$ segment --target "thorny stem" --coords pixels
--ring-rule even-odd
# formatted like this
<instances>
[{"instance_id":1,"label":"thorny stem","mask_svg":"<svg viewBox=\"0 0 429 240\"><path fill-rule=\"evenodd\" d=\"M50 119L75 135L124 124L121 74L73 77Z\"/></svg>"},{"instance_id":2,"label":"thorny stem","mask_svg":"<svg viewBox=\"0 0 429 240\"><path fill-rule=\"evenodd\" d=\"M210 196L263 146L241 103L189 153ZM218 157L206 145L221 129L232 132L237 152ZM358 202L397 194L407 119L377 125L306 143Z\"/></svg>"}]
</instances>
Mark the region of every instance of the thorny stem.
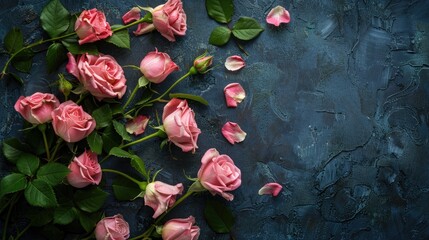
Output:
<instances>
[{"instance_id":1,"label":"thorny stem","mask_svg":"<svg viewBox=\"0 0 429 240\"><path fill-rule=\"evenodd\" d=\"M126 108L131 102L135 96L139 88L139 84L137 82L137 84L133 90L130 96L127 100L123 107L122 108L124 112Z\"/></svg>"},{"instance_id":2,"label":"thorny stem","mask_svg":"<svg viewBox=\"0 0 429 240\"><path fill-rule=\"evenodd\" d=\"M156 132L146 136L142 138L126 144L120 146L120 148L123 148L131 146L145 141L154 137L161 136L162 132L161 130L160 130Z\"/></svg>"},{"instance_id":3,"label":"thorny stem","mask_svg":"<svg viewBox=\"0 0 429 240\"><path fill-rule=\"evenodd\" d=\"M11 200L9 208L4 222L4 227L3 231L2 240L6 240L7 238L7 233L8 225L11 213L12 213L12 209L14 208L15 204L18 199L20 194L14 194Z\"/></svg>"},{"instance_id":4,"label":"thorny stem","mask_svg":"<svg viewBox=\"0 0 429 240\"><path fill-rule=\"evenodd\" d=\"M193 75L193 73L191 70L189 71L175 82L161 95L158 97L148 102L148 104L151 103L158 101L161 101L163 97L169 93L173 88L186 78L191 75Z\"/></svg>"},{"instance_id":5,"label":"thorny stem","mask_svg":"<svg viewBox=\"0 0 429 240\"><path fill-rule=\"evenodd\" d=\"M56 144L56 145L50 159L48 159L48 162L54 159L59 148L59 147L63 141L61 138L58 138Z\"/></svg>"},{"instance_id":6,"label":"thorny stem","mask_svg":"<svg viewBox=\"0 0 429 240\"><path fill-rule=\"evenodd\" d=\"M51 160L50 152L47 140L46 133L46 125L40 125L39 124L38 129L41 131L43 139L45 149L46 153L46 154L48 161Z\"/></svg>"},{"instance_id":7,"label":"thorny stem","mask_svg":"<svg viewBox=\"0 0 429 240\"><path fill-rule=\"evenodd\" d=\"M105 168L101 170L104 172L108 172L117 174L122 176L130 180L140 186L143 183L130 176L122 172L112 169L107 169Z\"/></svg>"}]
</instances>

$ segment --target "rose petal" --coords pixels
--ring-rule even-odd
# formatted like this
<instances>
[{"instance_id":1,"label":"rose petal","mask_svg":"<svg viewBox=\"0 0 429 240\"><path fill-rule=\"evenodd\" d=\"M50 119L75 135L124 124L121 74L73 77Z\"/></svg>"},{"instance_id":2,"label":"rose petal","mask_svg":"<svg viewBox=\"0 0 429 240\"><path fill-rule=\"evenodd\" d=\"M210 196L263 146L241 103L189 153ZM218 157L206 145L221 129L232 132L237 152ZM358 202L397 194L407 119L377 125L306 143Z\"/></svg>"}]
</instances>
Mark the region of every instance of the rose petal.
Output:
<instances>
[{"instance_id":1,"label":"rose petal","mask_svg":"<svg viewBox=\"0 0 429 240\"><path fill-rule=\"evenodd\" d=\"M269 12L266 18L266 22L270 24L274 25L278 27L281 23L289 23L290 21L290 15L289 13L284 7L280 6L276 6Z\"/></svg>"},{"instance_id":2,"label":"rose petal","mask_svg":"<svg viewBox=\"0 0 429 240\"><path fill-rule=\"evenodd\" d=\"M241 57L237 55L233 55L233 56L228 57L225 62L225 67L230 71L236 71L244 67L245 66L245 62Z\"/></svg>"},{"instance_id":3,"label":"rose petal","mask_svg":"<svg viewBox=\"0 0 429 240\"><path fill-rule=\"evenodd\" d=\"M136 136L141 134L144 133L146 127L149 121L149 117L143 115L139 115L133 119L128 121L125 126L128 133L136 135Z\"/></svg>"},{"instance_id":4,"label":"rose petal","mask_svg":"<svg viewBox=\"0 0 429 240\"><path fill-rule=\"evenodd\" d=\"M242 86L238 83L230 83L232 84L228 84L224 89L224 93L226 101L227 106L230 107L237 107L237 104L242 102L242 101L246 96L246 94Z\"/></svg>"},{"instance_id":5,"label":"rose petal","mask_svg":"<svg viewBox=\"0 0 429 240\"><path fill-rule=\"evenodd\" d=\"M133 32L135 36L139 36L150 32L154 30L155 30L155 26L151 23L142 22L144 23L139 23L136 31L133 31Z\"/></svg>"},{"instance_id":6,"label":"rose petal","mask_svg":"<svg viewBox=\"0 0 429 240\"><path fill-rule=\"evenodd\" d=\"M140 19L140 15L141 11L140 8L136 7L133 7L133 8L122 16L122 19L125 25L126 24L131 23L131 22L136 21Z\"/></svg>"},{"instance_id":7,"label":"rose petal","mask_svg":"<svg viewBox=\"0 0 429 240\"><path fill-rule=\"evenodd\" d=\"M244 141L247 134L243 131L237 123L231 122L227 122L222 128L222 133L225 138L232 144L237 143Z\"/></svg>"},{"instance_id":8,"label":"rose petal","mask_svg":"<svg viewBox=\"0 0 429 240\"><path fill-rule=\"evenodd\" d=\"M282 189L282 186L280 184L273 182L272 183L268 183L263 186L258 192L259 195L263 195L264 194L268 195L271 194L273 196L277 196Z\"/></svg>"}]
</instances>

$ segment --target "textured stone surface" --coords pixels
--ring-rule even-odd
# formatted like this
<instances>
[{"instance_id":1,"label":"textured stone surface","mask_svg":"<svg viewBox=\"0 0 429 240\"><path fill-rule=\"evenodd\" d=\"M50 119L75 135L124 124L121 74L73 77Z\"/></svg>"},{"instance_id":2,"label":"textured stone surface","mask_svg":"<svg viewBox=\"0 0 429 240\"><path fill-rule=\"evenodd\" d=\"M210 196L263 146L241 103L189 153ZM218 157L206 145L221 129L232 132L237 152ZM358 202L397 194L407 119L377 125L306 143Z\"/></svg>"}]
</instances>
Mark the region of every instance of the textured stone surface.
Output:
<instances>
[{"instance_id":1,"label":"textured stone surface","mask_svg":"<svg viewBox=\"0 0 429 240\"><path fill-rule=\"evenodd\" d=\"M182 172L195 177L203 154L208 148L215 147L222 153L229 154L242 170L243 185L234 192L236 199L228 204L233 210L236 220L232 235L237 239L429 239L429 233L429 180L427 176L429 168L429 1L383 0L335 0L329 1L307 0L280 1L272 0L236 0L233 22L241 15L256 18L266 29L257 39L243 45L250 56L245 56L231 40L226 47L219 48L208 45L209 32L219 24L207 17L203 1L184 0L184 7L188 17L188 32L172 44L156 33L131 38L132 51L104 46L103 51L112 55L123 65L138 64L144 55L155 48L169 53L182 70L171 75L168 81L173 81L189 68L194 58L206 50L215 56L216 69L204 76L196 76L180 84L175 91L201 95L210 101L209 107L191 103L202 132L195 155L183 154L177 149L159 151L158 140L132 147L152 168L163 169L158 179L171 183L184 182L185 187L189 185ZM23 88L13 82L2 80L0 84L1 117L0 122L0 140L18 134L22 121L12 107L19 95L28 95L38 91L55 91L56 73L47 75L43 55L38 53L30 75L22 74L26 84ZM21 27L28 44L45 36L37 19L46 0L0 0L0 39L13 26ZM140 233L150 224L151 209L143 206L142 200L117 203L111 198L106 207L106 215L122 213L130 223L133 235ZM95 7L105 12L109 23L120 23L120 16L133 6L134 1L85 1L63 0L64 5L72 12ZM204 194L187 201L169 216L176 217L196 216L198 225L202 228L202 239L229 239L228 235L219 235L210 231L201 214L205 199L212 197ZM247 98L235 109L226 108L222 88L230 82L240 82L247 92ZM265 24L265 16L271 8L280 4L289 9L292 19L290 24L276 28ZM232 146L222 136L220 130L226 121L237 122L248 134L245 142ZM229 72L222 66L226 57L237 54L242 55L248 66L237 72ZM277 198L257 195L258 188L273 180L285 187ZM131 86L137 81L138 74L127 68L126 75ZM1 157L0 163L2 177L10 169ZM141 1L136 4L156 6L164 1ZM113 159L106 165L122 167L123 163ZM6 59L2 54L0 61L2 66ZM58 71L65 72L64 65Z\"/></svg>"}]
</instances>

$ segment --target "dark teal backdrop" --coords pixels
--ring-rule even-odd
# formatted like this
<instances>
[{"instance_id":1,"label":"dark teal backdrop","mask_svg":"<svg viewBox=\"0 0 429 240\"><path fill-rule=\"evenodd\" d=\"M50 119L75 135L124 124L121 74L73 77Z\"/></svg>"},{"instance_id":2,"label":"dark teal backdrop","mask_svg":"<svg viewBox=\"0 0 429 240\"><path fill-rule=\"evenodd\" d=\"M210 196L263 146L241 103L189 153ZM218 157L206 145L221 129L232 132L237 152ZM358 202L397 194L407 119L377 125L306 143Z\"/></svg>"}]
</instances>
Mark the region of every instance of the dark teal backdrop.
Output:
<instances>
[{"instance_id":1,"label":"dark teal backdrop","mask_svg":"<svg viewBox=\"0 0 429 240\"><path fill-rule=\"evenodd\" d=\"M168 81L173 81L187 71L195 57L207 50L215 57L215 70L203 76L193 77L181 83L175 90L204 96L211 103L207 107L191 102L202 133L198 142L199 148L195 154L183 154L176 148L159 150L159 140L154 140L132 148L154 169L163 169L158 179L173 184L180 182L189 185L182 172L195 177L203 154L211 146L231 156L242 171L242 186L234 192L235 200L226 204L233 210L236 222L232 231L235 239L429 239L429 211L427 205L429 198L429 1L383 0L334 0L330 1L308 0L235 0L234 22L241 16L249 16L258 20L266 30L256 39L243 45L250 56L244 55L232 40L223 48L208 45L210 31L219 24L207 16L203 0L184 0L184 7L188 17L188 30L185 37L178 37L177 42L171 43L156 33L131 38L131 51L104 45L101 50L114 56L121 65L138 64L146 53L155 49L168 53L182 69L170 76ZM44 54L37 54L31 74L21 74L25 81L24 87L4 78L0 82L0 140L15 136L22 125L22 119L12 108L19 95L29 95L37 91L56 91L56 73L47 75ZM38 18L46 0L0 0L0 40L14 26L22 28L27 44L44 37ZM164 1L137 1L113 0L103 1L61 0L71 13L95 7L105 12L109 23L121 23L120 17L134 5L155 6ZM105 207L106 215L122 213L130 224L133 236L144 231L151 221L152 209L143 206L142 199L131 202L115 202L112 195ZM195 216L202 232L200 239L229 239L229 235L219 235L212 232L203 220L202 211L205 200L212 197L207 194L189 199L168 217ZM224 86L232 82L241 82L248 96L235 110L226 108L223 93ZM232 146L221 135L220 129L226 121L237 122L248 134L245 142ZM291 12L292 23L277 28L266 24L265 17L270 9L281 4ZM242 55L248 66L237 72L228 72L222 65L229 55ZM256 194L263 184L274 181L285 187L277 198ZM140 74L128 69L126 75L130 86L134 86ZM127 164L112 158L106 165L127 169ZM9 167L2 156L0 160L1 177L8 173ZM5 63L6 57L1 55L0 66ZM32 233L26 239L34 239L37 233ZM66 72L63 64L58 72ZM108 180L105 189L111 190Z\"/></svg>"}]
</instances>

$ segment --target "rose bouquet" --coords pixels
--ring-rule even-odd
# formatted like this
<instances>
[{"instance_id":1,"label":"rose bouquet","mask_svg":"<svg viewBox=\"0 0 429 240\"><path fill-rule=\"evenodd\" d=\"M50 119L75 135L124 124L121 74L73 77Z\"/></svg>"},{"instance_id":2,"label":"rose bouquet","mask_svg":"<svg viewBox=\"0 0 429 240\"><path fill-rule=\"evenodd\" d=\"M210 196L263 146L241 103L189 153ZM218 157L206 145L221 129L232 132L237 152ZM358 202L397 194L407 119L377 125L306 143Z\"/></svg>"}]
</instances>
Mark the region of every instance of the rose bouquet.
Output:
<instances>
[{"instance_id":1,"label":"rose bouquet","mask_svg":"<svg viewBox=\"0 0 429 240\"><path fill-rule=\"evenodd\" d=\"M66 60L65 73L58 74L58 94L38 92L17 98L14 108L25 121L22 136L4 140L2 144L3 154L10 164L12 171L0 180L0 214L4 216L3 239L9 236L18 240L30 228L39 228L52 234L51 229L67 234L72 224L79 238L114 239L148 239L152 238L173 239L198 239L200 231L193 216L166 220L165 216L174 208L191 196L205 192L219 196L229 201L234 199L232 192L241 186L241 172L229 155L221 154L214 148L203 150L200 169L194 174L196 178L188 177L190 184L163 182L156 179L160 169L148 169L142 158L133 152L133 146L157 137L161 142L161 152L164 146L176 147L186 154L197 154L198 138L202 131L198 126L192 104L208 104L201 96L184 93L171 93L177 85L190 76L203 75L212 70L213 57L205 53L195 58L187 72L175 81L170 80L170 74L182 68L165 52L160 51L156 48L142 57L139 65L121 66L112 55L99 52L97 44L105 41L121 48L130 48L129 28L135 27L134 35L139 36L156 30L171 43L187 33L187 16L180 0L170 0L156 7L134 7L122 16L123 24L110 25L103 12L95 8L82 11L76 18L66 10L59 0L51 0L44 8L40 17L41 26L51 38L24 46L20 29L13 29L5 36L4 45L10 56L2 71L2 77L9 76L19 80L19 76L8 70L11 64L18 71L28 71L34 54L33 47L49 43L46 56L48 71L54 72ZM153 223L138 236L130 236L130 228L125 215L119 212L112 216L103 216L103 206L109 194L102 186L107 178L114 175L121 179L112 186L113 194L117 200L133 201L142 197L146 206L153 209ZM245 97L244 89L237 82L224 88L227 107L236 107ZM221 132L231 144L242 142L247 134L235 123L227 122ZM125 160L139 177L104 165L105 161ZM12 221L11 212L19 207L25 209L24 225ZM124 67L137 70L141 74L134 87L127 79ZM220 228L208 213L205 220L216 232L228 232L231 226ZM162 117L147 115L144 111L154 106L162 106ZM222 216L232 216L227 207L216 205L211 211L225 211ZM235 71L245 66L241 57L238 62L233 60L227 64L236 65ZM261 194L272 193L267 187ZM160 92L156 90L158 85L164 86ZM207 1L209 10L214 1ZM229 217L229 226L234 221ZM277 186L276 195L281 190Z\"/></svg>"}]
</instances>

